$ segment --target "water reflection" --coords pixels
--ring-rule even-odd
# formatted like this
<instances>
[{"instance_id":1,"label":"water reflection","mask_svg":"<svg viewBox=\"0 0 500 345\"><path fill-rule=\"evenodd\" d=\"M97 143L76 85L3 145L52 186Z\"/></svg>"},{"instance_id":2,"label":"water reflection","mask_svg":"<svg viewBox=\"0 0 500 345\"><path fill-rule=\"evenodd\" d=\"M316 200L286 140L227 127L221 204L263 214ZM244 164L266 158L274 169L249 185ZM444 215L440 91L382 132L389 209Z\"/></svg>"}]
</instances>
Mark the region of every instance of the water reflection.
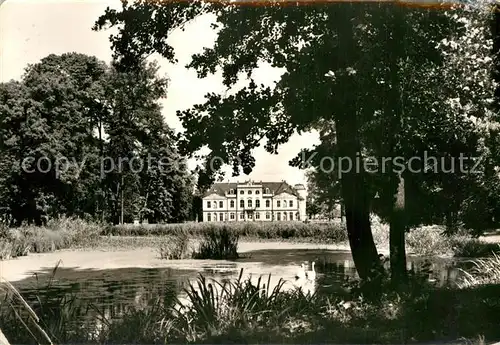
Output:
<instances>
[{"instance_id":1,"label":"water reflection","mask_svg":"<svg viewBox=\"0 0 500 345\"><path fill-rule=\"evenodd\" d=\"M226 261L205 263L201 261L190 269L176 269L167 267L146 269L142 268L131 268L100 270L82 270L59 268L49 288L48 287L52 271L48 269L36 276L14 283L30 304L35 303L37 294L43 300L58 301L66 295L75 295L82 305L91 304L108 319L118 319L128 310L146 306L149 300L159 298L173 299L176 295L183 301L183 287L197 279L198 273L202 273L206 277L221 281L237 278L241 268L244 268L245 277L250 277L255 282L262 275L262 283L268 284L268 275L271 274L270 289L271 291L281 278L286 280L285 289L292 289L300 286L305 293L331 294L343 290L342 286L346 279L356 277L356 272L349 252L317 250L262 250L253 252L248 257L232 262ZM443 259L433 259L431 265L432 273L430 278L436 280L439 286L443 286L457 279L458 270L454 267L456 263ZM310 269L312 261L316 262L316 278L314 282L307 281L297 282L294 277L302 262ZM421 258L408 259L408 269L418 270L426 260ZM94 310L80 316L87 319L94 317L98 311Z\"/></svg>"}]
</instances>

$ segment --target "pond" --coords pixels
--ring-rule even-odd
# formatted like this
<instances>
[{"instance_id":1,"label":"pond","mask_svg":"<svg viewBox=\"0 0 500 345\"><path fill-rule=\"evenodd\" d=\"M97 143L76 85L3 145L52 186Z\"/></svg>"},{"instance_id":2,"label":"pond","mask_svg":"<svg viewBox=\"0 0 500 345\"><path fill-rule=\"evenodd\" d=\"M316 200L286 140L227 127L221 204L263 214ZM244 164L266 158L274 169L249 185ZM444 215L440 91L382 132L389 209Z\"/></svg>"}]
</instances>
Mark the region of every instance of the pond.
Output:
<instances>
[{"instance_id":1,"label":"pond","mask_svg":"<svg viewBox=\"0 0 500 345\"><path fill-rule=\"evenodd\" d=\"M245 277L251 276L254 281L261 276L266 284L271 273L271 289L281 279L286 280L285 289L301 286L304 290L326 295L341 290L346 279L357 276L350 253L342 250L287 248L282 249L273 249L269 248L244 252L242 258L234 261L194 260L160 260L150 251L148 257L140 259L140 253L146 255L146 251L80 253L62 252L63 261L77 260L78 255L87 255L88 260L83 257L82 265L61 265L53 276L53 266L42 269L23 279L19 279L13 283L29 303L35 302L37 294L43 301L60 301L63 296L74 296L85 305L91 304L96 308L86 312L88 317L98 311L108 319L118 319L125 311L143 306L156 297L174 294L183 299L183 288L189 282L195 282L200 272L209 279L224 280L237 278L242 268ZM431 266L432 272L431 277L441 286L451 283L457 279L458 271L450 259L432 258ZM309 266L315 260L316 279L314 283L301 284L296 282L294 277L302 262ZM418 269L426 260L422 258L408 258L408 268ZM46 255L44 261L48 262L46 258L57 259L56 253Z\"/></svg>"}]
</instances>

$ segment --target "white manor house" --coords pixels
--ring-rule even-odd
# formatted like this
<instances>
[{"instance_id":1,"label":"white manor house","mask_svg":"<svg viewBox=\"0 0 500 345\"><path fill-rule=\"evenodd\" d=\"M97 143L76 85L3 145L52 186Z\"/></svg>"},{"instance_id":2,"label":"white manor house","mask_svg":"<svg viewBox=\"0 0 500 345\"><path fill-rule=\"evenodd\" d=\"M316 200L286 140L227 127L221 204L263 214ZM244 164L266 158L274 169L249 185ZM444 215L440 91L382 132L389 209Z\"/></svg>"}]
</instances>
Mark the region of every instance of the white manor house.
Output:
<instances>
[{"instance_id":1,"label":"white manor house","mask_svg":"<svg viewBox=\"0 0 500 345\"><path fill-rule=\"evenodd\" d=\"M203 222L263 221L302 221L306 220L306 200L307 192L303 184L297 184L293 187L284 181L278 182L257 182L249 180L244 182L226 183L216 183L203 195Z\"/></svg>"}]
</instances>

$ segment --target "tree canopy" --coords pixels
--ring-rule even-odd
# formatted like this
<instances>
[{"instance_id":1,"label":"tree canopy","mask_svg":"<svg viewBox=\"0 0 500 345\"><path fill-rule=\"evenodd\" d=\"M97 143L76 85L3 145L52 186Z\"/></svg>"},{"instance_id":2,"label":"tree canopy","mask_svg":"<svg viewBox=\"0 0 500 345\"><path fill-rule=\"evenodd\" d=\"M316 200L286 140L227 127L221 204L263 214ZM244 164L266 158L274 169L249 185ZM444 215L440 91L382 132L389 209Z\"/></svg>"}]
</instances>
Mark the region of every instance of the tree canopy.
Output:
<instances>
[{"instance_id":1,"label":"tree canopy","mask_svg":"<svg viewBox=\"0 0 500 345\"><path fill-rule=\"evenodd\" d=\"M156 65L143 63L133 72L123 73L93 57L75 53L59 55L49 55L37 63L28 67L21 81L0 84L0 153L0 192L3 207L8 209L14 223L18 224L24 221L41 223L44 217L64 214L89 217L115 222L119 220L122 196L124 200L124 216L130 220L137 217L154 221L185 221L190 213L190 200L193 188L193 181L184 161L177 151L173 132L164 122L158 100L166 95L167 80L158 77ZM131 170L129 162L135 157L147 161L149 152L154 166ZM170 169L158 169L156 161L162 158L172 163ZM120 159L124 162L120 169Z\"/></svg>"},{"instance_id":2,"label":"tree canopy","mask_svg":"<svg viewBox=\"0 0 500 345\"><path fill-rule=\"evenodd\" d=\"M491 149L495 140L491 134L497 120L490 107L494 86L489 75L492 65L487 38L488 15L474 8L455 8L447 11L402 7L384 3L346 3L279 6L278 2L252 7L235 4L205 3L180 4L140 0L131 5L125 3L122 12L109 10L97 21L96 30L110 24L123 28L112 40L114 50L124 69L131 68L153 51L174 62L174 49L165 42L169 32L202 13L213 13L216 19L212 26L218 30L215 46L193 56L187 67L196 70L200 79L221 70L224 84L231 92L223 95L212 93L206 95L206 102L177 113L187 131L179 137L181 153L193 154L206 145L210 149L205 162L216 156L234 164L234 174L251 172L256 163L251 151L266 141L265 150L276 155L280 145L288 141L292 134L325 127L331 131L312 152L318 153L312 165L318 168L323 157L347 158L351 163L362 157L392 158L386 172L351 169L338 178L340 196L345 206L347 228L354 261L361 277L367 279L378 265L378 257L370 229L370 212L374 195L379 192L381 203L378 212L391 223L399 213L395 211L397 190L403 186L408 204L405 216L411 225L445 217L451 224L468 202L486 183L485 176L498 180L490 170L497 158ZM418 163L419 173L397 173L393 158L400 157L405 165L414 156L421 156L426 152L447 163L461 154L484 157L492 163L484 165L479 175L443 171L428 173L425 162ZM285 70L274 87L256 84L253 72L263 62ZM199 186L206 186L215 181L216 174L207 163L204 173L200 175ZM404 250L404 233L390 231L396 237ZM236 82L246 80L245 87L235 89ZM299 158L290 163L299 167L303 162ZM337 186L326 173L324 179Z\"/></svg>"}]
</instances>

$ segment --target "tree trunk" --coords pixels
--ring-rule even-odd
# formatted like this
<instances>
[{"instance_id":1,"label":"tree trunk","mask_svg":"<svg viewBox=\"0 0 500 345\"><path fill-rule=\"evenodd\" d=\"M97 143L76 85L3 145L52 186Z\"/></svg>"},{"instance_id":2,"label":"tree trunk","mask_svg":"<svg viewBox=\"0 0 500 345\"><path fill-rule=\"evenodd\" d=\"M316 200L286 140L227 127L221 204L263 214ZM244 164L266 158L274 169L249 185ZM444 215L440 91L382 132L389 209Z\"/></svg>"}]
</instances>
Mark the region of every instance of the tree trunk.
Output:
<instances>
[{"instance_id":1,"label":"tree trunk","mask_svg":"<svg viewBox=\"0 0 500 345\"><path fill-rule=\"evenodd\" d=\"M406 253L405 248L405 234L406 230L405 207L405 185L403 177L399 176L399 181L396 196L396 200L392 212L390 222L390 256L391 278L392 282L397 285L403 283L407 283Z\"/></svg>"},{"instance_id":2,"label":"tree trunk","mask_svg":"<svg viewBox=\"0 0 500 345\"><path fill-rule=\"evenodd\" d=\"M101 220L104 224L105 216L105 203L104 180L104 176L100 176L99 187L100 185L98 205L100 204ZM103 163L104 149L104 144L102 138L102 132L103 128L102 119L98 119L99 133L99 142L100 146L99 161L100 167Z\"/></svg>"},{"instance_id":3,"label":"tree trunk","mask_svg":"<svg viewBox=\"0 0 500 345\"><path fill-rule=\"evenodd\" d=\"M492 19L492 23L491 30L493 38L493 56L497 59L495 65L494 69L493 74L494 79L497 83L500 82L500 63L498 59L500 56L500 6L496 3L493 8L494 15ZM496 110L500 110L500 86L498 83L495 90L495 94L494 105Z\"/></svg>"},{"instance_id":4,"label":"tree trunk","mask_svg":"<svg viewBox=\"0 0 500 345\"><path fill-rule=\"evenodd\" d=\"M341 223L345 223L344 222L345 211L343 202L341 202L340 205L340 217Z\"/></svg>"},{"instance_id":5,"label":"tree trunk","mask_svg":"<svg viewBox=\"0 0 500 345\"><path fill-rule=\"evenodd\" d=\"M123 174L122 172L121 181L121 197L120 195L121 200L120 211L120 224L123 225L124 223L124 179Z\"/></svg>"},{"instance_id":6,"label":"tree trunk","mask_svg":"<svg viewBox=\"0 0 500 345\"><path fill-rule=\"evenodd\" d=\"M367 198L366 187L363 180L363 176L354 172L350 172L342 180L342 192L345 204L345 212L346 226L352 255L354 263L360 278L364 280L373 277L376 269L380 267L380 261L372 234L369 213L369 205Z\"/></svg>"},{"instance_id":7,"label":"tree trunk","mask_svg":"<svg viewBox=\"0 0 500 345\"><path fill-rule=\"evenodd\" d=\"M345 210L345 216L347 232L353 260L359 276L362 280L372 278L377 274L376 270L380 268L380 261L371 231L368 187L365 180L365 173L363 169L357 171L354 167L360 147L358 130L356 119L356 109L350 114L345 114L336 118L337 138L337 145L339 157L347 158L352 163L352 167L340 176L342 197Z\"/></svg>"},{"instance_id":8,"label":"tree trunk","mask_svg":"<svg viewBox=\"0 0 500 345\"><path fill-rule=\"evenodd\" d=\"M350 163L350 168L338 176L341 183L341 193L345 209L346 226L353 260L359 276L362 280L368 280L378 275L378 270L381 265L371 230L369 203L369 190L365 178L364 166L358 172L356 165L358 158L357 154L361 152L361 142L359 128L359 113L366 110L357 102L362 102L357 91L361 91L364 86L360 85L357 79L346 73L340 73L336 79L336 85L343 85L343 88L333 88L331 93L332 97L332 105L330 109L335 109L334 117L337 143L337 158L347 159ZM353 11L340 18L342 22L342 31L339 32L338 49L344 53L336 56L338 65L346 68L352 65L352 57L359 53L359 47L354 34L354 19L358 14L354 7L348 7ZM337 171L341 168L340 161Z\"/></svg>"}]
</instances>

